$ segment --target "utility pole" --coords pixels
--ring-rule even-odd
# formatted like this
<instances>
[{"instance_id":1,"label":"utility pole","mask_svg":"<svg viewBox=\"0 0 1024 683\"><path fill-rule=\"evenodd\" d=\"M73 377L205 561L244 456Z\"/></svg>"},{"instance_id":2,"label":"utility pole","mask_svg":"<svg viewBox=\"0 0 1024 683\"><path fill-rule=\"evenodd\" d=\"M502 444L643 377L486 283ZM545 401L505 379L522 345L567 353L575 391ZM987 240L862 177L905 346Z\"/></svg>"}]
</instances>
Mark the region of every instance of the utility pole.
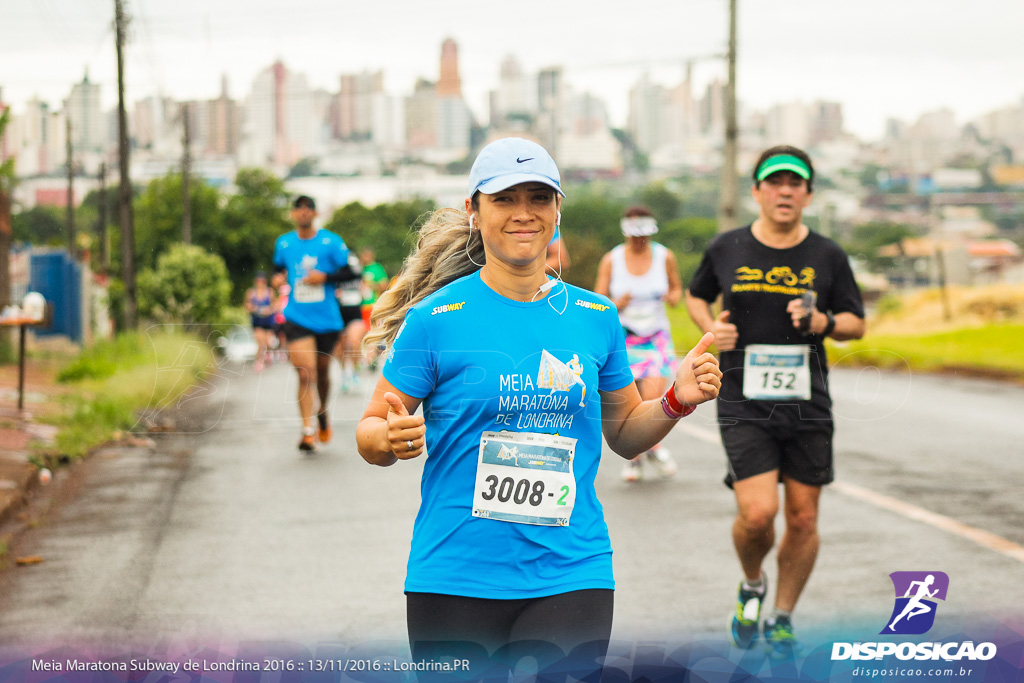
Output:
<instances>
[{"instance_id":1,"label":"utility pole","mask_svg":"<svg viewBox=\"0 0 1024 683\"><path fill-rule=\"evenodd\" d=\"M126 31L126 19L123 8L122 0L114 0L115 4L117 70L118 76L119 171L120 175L119 200L119 209L121 233L122 237L121 242L122 274L125 293L124 321L126 329L135 329L137 325L137 298L135 264L135 240L131 182L129 175L129 147L124 87L124 46Z\"/></svg>"},{"instance_id":2,"label":"utility pole","mask_svg":"<svg viewBox=\"0 0 1024 683\"><path fill-rule=\"evenodd\" d=\"M736 107L736 44L737 0L729 0L729 38L727 58L728 64L728 79L724 101L725 131L723 150L723 161L720 182L720 193L718 217L718 231L723 232L736 227L738 212L737 161L738 128Z\"/></svg>"},{"instance_id":3,"label":"utility pole","mask_svg":"<svg viewBox=\"0 0 1024 683\"><path fill-rule=\"evenodd\" d=\"M65 108L66 138L67 188L66 217L69 254L74 261L78 261L78 250L76 229L74 215L74 190L73 186L74 166L72 132L72 124L69 111Z\"/></svg>"},{"instance_id":4,"label":"utility pole","mask_svg":"<svg viewBox=\"0 0 1024 683\"><path fill-rule=\"evenodd\" d=\"M108 226L106 187L106 166L105 162L101 162L99 170L98 216L97 233L97 238L100 248L100 268L102 273L108 274L110 266L110 242Z\"/></svg>"},{"instance_id":5,"label":"utility pole","mask_svg":"<svg viewBox=\"0 0 1024 683\"><path fill-rule=\"evenodd\" d=\"M182 189L183 209L182 240L184 244L192 244L192 238L190 187L191 161L190 146L191 141L190 128L190 107L188 103L183 103L181 114L183 121L183 146L182 169Z\"/></svg>"}]
</instances>

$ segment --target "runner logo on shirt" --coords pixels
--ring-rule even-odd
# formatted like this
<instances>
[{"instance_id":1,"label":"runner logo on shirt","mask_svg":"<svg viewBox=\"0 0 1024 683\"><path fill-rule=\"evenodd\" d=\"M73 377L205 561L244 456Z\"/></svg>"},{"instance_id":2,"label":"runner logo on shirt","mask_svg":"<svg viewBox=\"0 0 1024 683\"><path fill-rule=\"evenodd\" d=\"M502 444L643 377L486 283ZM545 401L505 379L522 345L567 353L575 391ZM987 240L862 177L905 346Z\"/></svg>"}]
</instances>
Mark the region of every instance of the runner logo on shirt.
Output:
<instances>
[{"instance_id":1,"label":"runner logo on shirt","mask_svg":"<svg viewBox=\"0 0 1024 683\"><path fill-rule=\"evenodd\" d=\"M539 388L549 388L553 391L569 391L576 383L583 387L580 404L580 408L584 406L584 400L586 392L586 386L581 377L583 370L577 354L573 354L572 359L564 363L560 361L547 351L542 349L542 353L537 383Z\"/></svg>"},{"instance_id":2,"label":"runner logo on shirt","mask_svg":"<svg viewBox=\"0 0 1024 683\"><path fill-rule=\"evenodd\" d=\"M497 395L498 403L495 424L520 431L527 430L557 434L571 429L577 408L569 406L576 401L570 393L577 384L582 388L579 404L580 409L585 406L586 385L582 378L584 368L577 354L571 354L569 361L563 362L546 350L542 350L539 370L536 377L531 373L501 374Z\"/></svg>"},{"instance_id":3,"label":"runner logo on shirt","mask_svg":"<svg viewBox=\"0 0 1024 683\"><path fill-rule=\"evenodd\" d=\"M317 257L314 255L305 254L298 264L296 275L296 279L299 280L305 276L309 271L315 269L317 265Z\"/></svg>"}]
</instances>

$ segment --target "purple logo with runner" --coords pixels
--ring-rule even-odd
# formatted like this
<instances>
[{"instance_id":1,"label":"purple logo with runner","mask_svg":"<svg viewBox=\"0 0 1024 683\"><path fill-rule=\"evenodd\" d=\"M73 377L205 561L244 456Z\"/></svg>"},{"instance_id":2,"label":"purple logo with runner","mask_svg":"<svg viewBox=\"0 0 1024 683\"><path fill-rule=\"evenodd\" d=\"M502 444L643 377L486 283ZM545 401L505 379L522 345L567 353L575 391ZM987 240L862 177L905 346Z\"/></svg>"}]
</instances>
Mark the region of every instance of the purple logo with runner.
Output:
<instances>
[{"instance_id":1,"label":"purple logo with runner","mask_svg":"<svg viewBox=\"0 0 1024 683\"><path fill-rule=\"evenodd\" d=\"M924 634L931 628L934 622L937 604L935 600L945 600L949 585L949 578L944 572L934 571L903 571L890 573L890 577L893 583L896 597L893 611L886 626L879 634L902 634L907 635Z\"/></svg>"}]
</instances>

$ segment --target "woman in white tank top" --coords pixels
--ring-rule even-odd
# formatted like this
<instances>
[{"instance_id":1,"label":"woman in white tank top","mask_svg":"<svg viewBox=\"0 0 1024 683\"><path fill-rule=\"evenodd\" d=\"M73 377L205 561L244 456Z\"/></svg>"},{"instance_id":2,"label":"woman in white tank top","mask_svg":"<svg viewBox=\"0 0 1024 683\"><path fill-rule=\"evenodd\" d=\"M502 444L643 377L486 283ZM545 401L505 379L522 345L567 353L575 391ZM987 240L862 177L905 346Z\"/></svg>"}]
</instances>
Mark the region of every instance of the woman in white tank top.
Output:
<instances>
[{"instance_id":1,"label":"woman in white tank top","mask_svg":"<svg viewBox=\"0 0 1024 683\"><path fill-rule=\"evenodd\" d=\"M647 207L637 206L626 210L621 225L627 241L606 254L600 263L595 291L610 298L618 309L620 321L626 334L626 344L629 361L639 392L644 399L655 398L664 393L676 370L676 357L665 306L676 306L682 298L683 291L674 254L664 246L649 239L657 232L657 223ZM672 476L676 470L676 465L666 450L660 445L628 462L623 472L623 478L629 482L638 481L642 476L642 462L645 455L662 476Z\"/></svg>"}]
</instances>

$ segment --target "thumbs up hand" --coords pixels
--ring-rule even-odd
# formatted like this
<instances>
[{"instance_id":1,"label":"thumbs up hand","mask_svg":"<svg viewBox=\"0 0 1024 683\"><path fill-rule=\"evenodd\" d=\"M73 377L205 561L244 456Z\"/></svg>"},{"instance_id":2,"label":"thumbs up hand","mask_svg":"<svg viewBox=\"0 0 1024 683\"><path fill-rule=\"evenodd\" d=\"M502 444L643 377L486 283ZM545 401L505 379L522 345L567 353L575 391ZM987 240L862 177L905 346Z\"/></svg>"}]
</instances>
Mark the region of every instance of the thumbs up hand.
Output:
<instances>
[{"instance_id":1,"label":"thumbs up hand","mask_svg":"<svg viewBox=\"0 0 1024 683\"><path fill-rule=\"evenodd\" d=\"M720 369L718 359L707 350L717 339L711 332L705 334L680 363L677 373L674 388L677 398L683 405L694 406L717 397L721 386L722 373Z\"/></svg>"},{"instance_id":2,"label":"thumbs up hand","mask_svg":"<svg viewBox=\"0 0 1024 683\"><path fill-rule=\"evenodd\" d=\"M714 321L710 330L714 335L714 341L719 351L727 351L735 349L738 339L738 331L736 325L729 322L730 314L729 310L723 310Z\"/></svg>"},{"instance_id":3,"label":"thumbs up hand","mask_svg":"<svg viewBox=\"0 0 1024 683\"><path fill-rule=\"evenodd\" d=\"M405 405L399 396L392 392L384 392L384 398L390 408L387 415L387 438L396 457L403 460L415 458L423 453L425 442L425 427L423 415L410 415Z\"/></svg>"}]
</instances>

